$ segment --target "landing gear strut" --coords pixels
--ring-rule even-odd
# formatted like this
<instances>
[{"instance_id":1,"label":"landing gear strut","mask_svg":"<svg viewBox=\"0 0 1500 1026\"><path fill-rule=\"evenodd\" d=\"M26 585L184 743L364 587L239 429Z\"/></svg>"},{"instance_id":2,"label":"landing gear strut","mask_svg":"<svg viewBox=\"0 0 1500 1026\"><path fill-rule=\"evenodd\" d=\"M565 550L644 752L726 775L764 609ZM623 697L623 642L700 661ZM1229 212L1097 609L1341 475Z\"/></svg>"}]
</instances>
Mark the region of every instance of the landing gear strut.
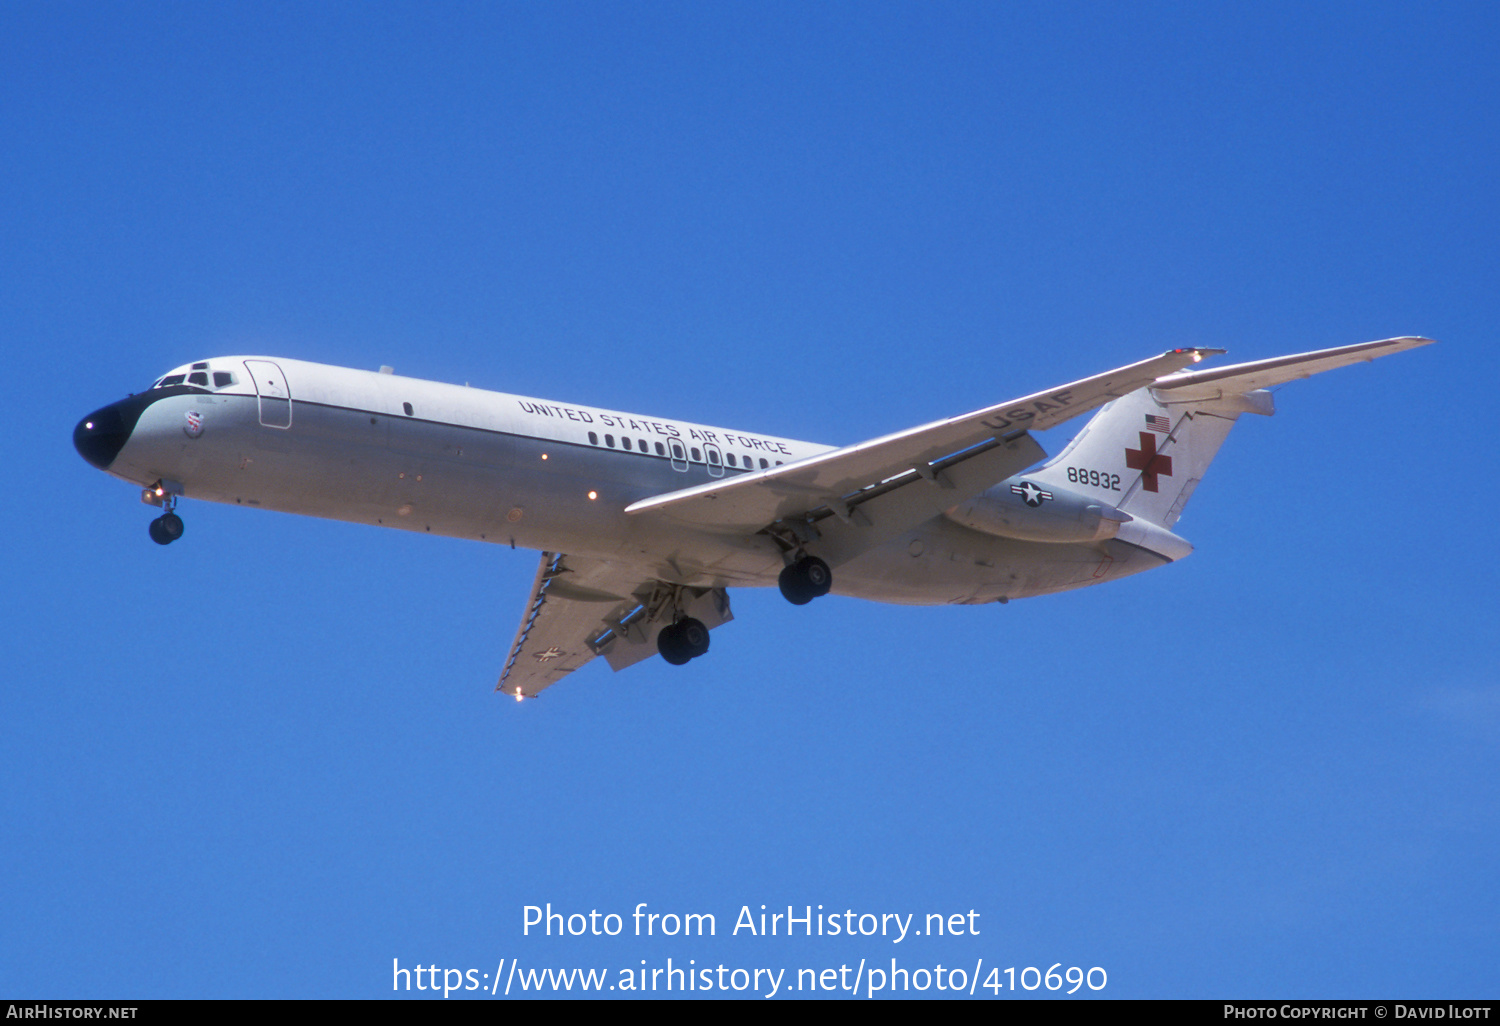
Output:
<instances>
[{"instance_id":1,"label":"landing gear strut","mask_svg":"<svg viewBox=\"0 0 1500 1026\"><path fill-rule=\"evenodd\" d=\"M662 628L658 635L658 649L664 660L673 665L682 665L708 651L710 637L709 630L703 622L695 618L687 617Z\"/></svg>"},{"instance_id":2,"label":"landing gear strut","mask_svg":"<svg viewBox=\"0 0 1500 1026\"><path fill-rule=\"evenodd\" d=\"M142 502L162 508L164 514L151 521L148 529L150 538L159 545L167 545L180 538L184 531L184 522L175 512L176 499L181 486L169 485L165 482L159 481L144 490L142 496Z\"/></svg>"},{"instance_id":3,"label":"landing gear strut","mask_svg":"<svg viewBox=\"0 0 1500 1026\"><path fill-rule=\"evenodd\" d=\"M802 605L828 593L832 585L831 571L826 562L814 556L806 555L783 568L779 576L778 583L783 596L794 605Z\"/></svg>"}]
</instances>

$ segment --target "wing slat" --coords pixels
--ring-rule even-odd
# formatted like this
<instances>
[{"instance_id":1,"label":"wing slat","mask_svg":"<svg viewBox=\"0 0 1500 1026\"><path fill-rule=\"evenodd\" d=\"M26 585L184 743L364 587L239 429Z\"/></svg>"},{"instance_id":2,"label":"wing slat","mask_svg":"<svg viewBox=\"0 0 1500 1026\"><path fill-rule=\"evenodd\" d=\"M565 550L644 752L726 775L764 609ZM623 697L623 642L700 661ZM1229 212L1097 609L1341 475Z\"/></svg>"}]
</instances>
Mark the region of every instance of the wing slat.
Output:
<instances>
[{"instance_id":1,"label":"wing slat","mask_svg":"<svg viewBox=\"0 0 1500 1026\"><path fill-rule=\"evenodd\" d=\"M625 602L644 576L640 571L595 560L543 552L514 642L495 690L531 697L588 662L596 655L587 643L589 632L602 624L610 609Z\"/></svg>"}]
</instances>

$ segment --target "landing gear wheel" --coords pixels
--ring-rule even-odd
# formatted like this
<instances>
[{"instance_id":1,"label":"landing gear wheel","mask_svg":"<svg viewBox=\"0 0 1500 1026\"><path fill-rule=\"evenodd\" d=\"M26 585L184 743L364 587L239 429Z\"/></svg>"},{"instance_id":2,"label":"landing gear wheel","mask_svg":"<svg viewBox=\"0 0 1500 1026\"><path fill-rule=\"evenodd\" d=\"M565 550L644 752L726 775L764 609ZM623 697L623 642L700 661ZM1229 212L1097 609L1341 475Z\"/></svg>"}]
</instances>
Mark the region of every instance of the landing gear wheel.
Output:
<instances>
[{"instance_id":1,"label":"landing gear wheel","mask_svg":"<svg viewBox=\"0 0 1500 1026\"><path fill-rule=\"evenodd\" d=\"M707 653L710 642L709 629L699 620L689 617L678 622L675 628L678 641L691 658L696 658Z\"/></svg>"},{"instance_id":2,"label":"landing gear wheel","mask_svg":"<svg viewBox=\"0 0 1500 1026\"><path fill-rule=\"evenodd\" d=\"M151 521L148 532L152 540L161 545L167 545L180 538L184 531L184 525L182 519L175 514L169 512Z\"/></svg>"},{"instance_id":3,"label":"landing gear wheel","mask_svg":"<svg viewBox=\"0 0 1500 1026\"><path fill-rule=\"evenodd\" d=\"M688 662L692 657L681 640L679 630L680 624L673 623L663 627L658 634L658 650L664 660L672 665L682 665Z\"/></svg>"},{"instance_id":4,"label":"landing gear wheel","mask_svg":"<svg viewBox=\"0 0 1500 1026\"><path fill-rule=\"evenodd\" d=\"M818 597L825 595L830 591L832 583L831 571L824 561L814 556L805 556L784 568L779 576L778 583L783 596L792 604L803 605Z\"/></svg>"},{"instance_id":5,"label":"landing gear wheel","mask_svg":"<svg viewBox=\"0 0 1500 1026\"><path fill-rule=\"evenodd\" d=\"M702 622L694 618L687 618L662 628L658 635L658 649L664 660L673 665L683 665L692 659L707 653L709 646L709 630Z\"/></svg>"}]
</instances>

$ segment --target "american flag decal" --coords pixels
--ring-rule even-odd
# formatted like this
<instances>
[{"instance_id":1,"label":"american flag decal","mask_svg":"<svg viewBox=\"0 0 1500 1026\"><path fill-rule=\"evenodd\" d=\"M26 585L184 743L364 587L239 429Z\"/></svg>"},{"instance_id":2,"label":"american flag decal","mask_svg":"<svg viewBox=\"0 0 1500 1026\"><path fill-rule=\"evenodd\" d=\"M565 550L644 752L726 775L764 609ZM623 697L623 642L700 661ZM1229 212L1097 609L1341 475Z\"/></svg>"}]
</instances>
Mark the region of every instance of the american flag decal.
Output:
<instances>
[{"instance_id":1,"label":"american flag decal","mask_svg":"<svg viewBox=\"0 0 1500 1026\"><path fill-rule=\"evenodd\" d=\"M1152 415L1146 415L1145 420L1148 427L1155 431L1169 434L1171 425L1169 418Z\"/></svg>"}]
</instances>

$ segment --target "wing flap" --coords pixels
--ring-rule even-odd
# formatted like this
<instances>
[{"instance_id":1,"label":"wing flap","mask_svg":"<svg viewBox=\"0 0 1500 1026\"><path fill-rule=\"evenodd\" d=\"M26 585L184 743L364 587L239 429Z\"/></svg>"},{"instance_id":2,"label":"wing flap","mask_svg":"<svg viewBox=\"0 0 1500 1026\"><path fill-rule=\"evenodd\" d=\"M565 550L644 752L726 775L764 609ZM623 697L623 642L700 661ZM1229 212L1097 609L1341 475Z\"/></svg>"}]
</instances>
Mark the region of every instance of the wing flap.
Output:
<instances>
[{"instance_id":1,"label":"wing flap","mask_svg":"<svg viewBox=\"0 0 1500 1026\"><path fill-rule=\"evenodd\" d=\"M658 654L657 636L668 621L664 619L649 619L656 588L671 588L666 585L644 586L638 595L640 615L632 618L630 611L611 624L609 634L600 639L597 650L616 672ZM711 630L733 619L727 592L723 589L699 589L683 588L678 591L683 615L697 618Z\"/></svg>"},{"instance_id":2,"label":"wing flap","mask_svg":"<svg viewBox=\"0 0 1500 1026\"><path fill-rule=\"evenodd\" d=\"M836 567L877 546L887 542L985 491L996 483L1042 460L1046 456L1039 444L1026 433L998 443L964 459L946 463L931 481L915 478L865 499L857 496L845 500L844 508L821 518L817 524L819 539L816 551L829 565Z\"/></svg>"}]
</instances>

